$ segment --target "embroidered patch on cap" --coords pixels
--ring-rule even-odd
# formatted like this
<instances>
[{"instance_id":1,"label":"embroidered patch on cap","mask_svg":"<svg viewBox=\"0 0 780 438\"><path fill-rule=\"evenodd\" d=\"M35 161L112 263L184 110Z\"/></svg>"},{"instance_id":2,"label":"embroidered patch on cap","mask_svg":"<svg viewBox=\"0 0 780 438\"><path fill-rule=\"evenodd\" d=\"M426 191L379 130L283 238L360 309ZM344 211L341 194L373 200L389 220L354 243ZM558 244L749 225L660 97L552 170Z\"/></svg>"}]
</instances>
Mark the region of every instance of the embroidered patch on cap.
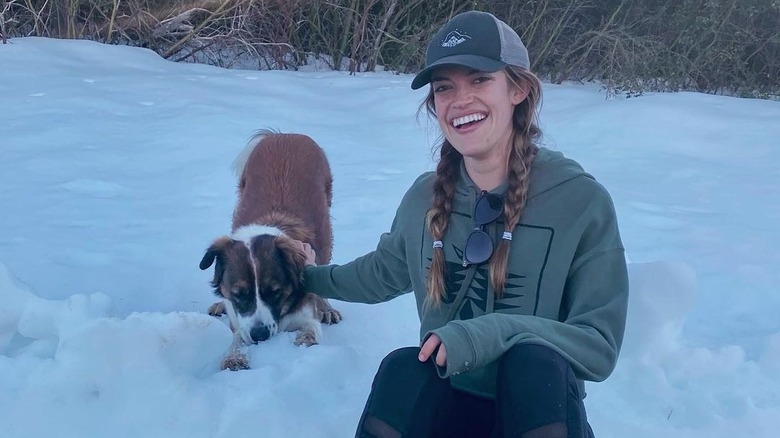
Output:
<instances>
[{"instance_id":1,"label":"embroidered patch on cap","mask_svg":"<svg viewBox=\"0 0 780 438\"><path fill-rule=\"evenodd\" d=\"M473 38L467 34L461 32L457 30L455 30L449 33L448 33L444 40L441 44L441 47L445 47L447 48L454 47L464 42L468 39Z\"/></svg>"}]
</instances>

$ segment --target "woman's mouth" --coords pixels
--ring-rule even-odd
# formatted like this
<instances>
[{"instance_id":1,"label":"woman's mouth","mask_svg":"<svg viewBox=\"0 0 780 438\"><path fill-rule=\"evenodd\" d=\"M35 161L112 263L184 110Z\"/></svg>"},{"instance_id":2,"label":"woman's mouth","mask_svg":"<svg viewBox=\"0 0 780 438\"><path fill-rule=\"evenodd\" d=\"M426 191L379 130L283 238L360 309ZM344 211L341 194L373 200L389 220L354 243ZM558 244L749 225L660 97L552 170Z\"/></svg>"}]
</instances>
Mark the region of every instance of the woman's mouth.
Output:
<instances>
[{"instance_id":1,"label":"woman's mouth","mask_svg":"<svg viewBox=\"0 0 780 438\"><path fill-rule=\"evenodd\" d=\"M483 113L475 113L467 115L456 118L451 121L451 125L458 130L463 130L475 125L485 119L487 115Z\"/></svg>"}]
</instances>

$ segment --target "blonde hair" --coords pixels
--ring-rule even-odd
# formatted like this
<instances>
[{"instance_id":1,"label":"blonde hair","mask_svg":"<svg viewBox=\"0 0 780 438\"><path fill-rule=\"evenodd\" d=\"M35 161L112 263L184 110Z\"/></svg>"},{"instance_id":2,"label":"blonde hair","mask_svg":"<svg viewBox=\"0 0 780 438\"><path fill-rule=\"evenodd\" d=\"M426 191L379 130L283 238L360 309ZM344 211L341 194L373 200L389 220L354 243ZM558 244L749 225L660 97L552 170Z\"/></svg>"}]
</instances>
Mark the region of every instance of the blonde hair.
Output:
<instances>
[{"instance_id":1,"label":"blonde hair","mask_svg":"<svg viewBox=\"0 0 780 438\"><path fill-rule=\"evenodd\" d=\"M514 86L523 88L528 86L528 94L525 100L514 108L512 123L513 132L511 149L508 160L508 186L504 206L505 231L511 232L520 220L527 198L531 164L537 150L536 144L542 135L538 123L538 109L542 100L540 80L528 70L514 66L507 66L504 70L510 83ZM443 239L452 210L452 204L462 156L445 138L440 146L440 154L433 188L434 192L432 207L428 210L426 220L428 229L434 241ZM431 264L426 283L428 303L435 306L439 305L446 292L445 283L446 267L443 248L434 248ZM497 297L501 296L505 288L510 241L502 238L490 259L490 283ZM435 109L433 89L431 88L420 109L426 108L428 114L435 117Z\"/></svg>"}]
</instances>

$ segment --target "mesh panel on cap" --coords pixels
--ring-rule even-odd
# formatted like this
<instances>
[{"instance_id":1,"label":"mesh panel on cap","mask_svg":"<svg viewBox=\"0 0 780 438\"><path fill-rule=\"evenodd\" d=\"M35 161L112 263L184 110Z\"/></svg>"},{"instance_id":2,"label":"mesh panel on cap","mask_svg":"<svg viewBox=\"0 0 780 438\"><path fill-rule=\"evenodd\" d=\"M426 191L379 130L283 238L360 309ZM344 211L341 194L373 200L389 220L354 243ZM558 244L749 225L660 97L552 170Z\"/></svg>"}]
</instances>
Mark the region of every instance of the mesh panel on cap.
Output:
<instances>
[{"instance_id":1,"label":"mesh panel on cap","mask_svg":"<svg viewBox=\"0 0 780 438\"><path fill-rule=\"evenodd\" d=\"M517 33L508 25L493 16L497 26L501 44L501 60L508 64L523 67L530 70L530 63L527 50Z\"/></svg>"}]
</instances>

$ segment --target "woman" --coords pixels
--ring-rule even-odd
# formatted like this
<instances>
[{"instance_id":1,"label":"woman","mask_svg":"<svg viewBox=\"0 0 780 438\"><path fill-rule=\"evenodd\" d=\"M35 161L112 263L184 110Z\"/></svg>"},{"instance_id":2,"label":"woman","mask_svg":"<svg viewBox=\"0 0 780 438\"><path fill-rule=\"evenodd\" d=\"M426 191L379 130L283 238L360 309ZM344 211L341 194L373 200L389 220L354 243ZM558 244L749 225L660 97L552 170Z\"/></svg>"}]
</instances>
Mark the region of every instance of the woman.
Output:
<instances>
[{"instance_id":1,"label":"woman","mask_svg":"<svg viewBox=\"0 0 780 438\"><path fill-rule=\"evenodd\" d=\"M536 123L536 110L541 97L539 80L530 72L527 50L514 30L491 14L473 11L454 16L433 38L427 49L426 68L413 79L412 89L431 84L425 107L439 122L444 138L436 171L421 175L403 198L390 231L382 235L376 250L345 265L307 266L305 273L306 289L329 298L375 304L414 290L421 324L421 346L404 348L390 353L379 367L356 437L574 437L593 436L585 416L583 380L602 381L615 366L624 331L628 285L625 260L613 205L607 192L575 162L536 144L541 133ZM307 246L308 258L313 261L313 252Z\"/></svg>"}]
</instances>

